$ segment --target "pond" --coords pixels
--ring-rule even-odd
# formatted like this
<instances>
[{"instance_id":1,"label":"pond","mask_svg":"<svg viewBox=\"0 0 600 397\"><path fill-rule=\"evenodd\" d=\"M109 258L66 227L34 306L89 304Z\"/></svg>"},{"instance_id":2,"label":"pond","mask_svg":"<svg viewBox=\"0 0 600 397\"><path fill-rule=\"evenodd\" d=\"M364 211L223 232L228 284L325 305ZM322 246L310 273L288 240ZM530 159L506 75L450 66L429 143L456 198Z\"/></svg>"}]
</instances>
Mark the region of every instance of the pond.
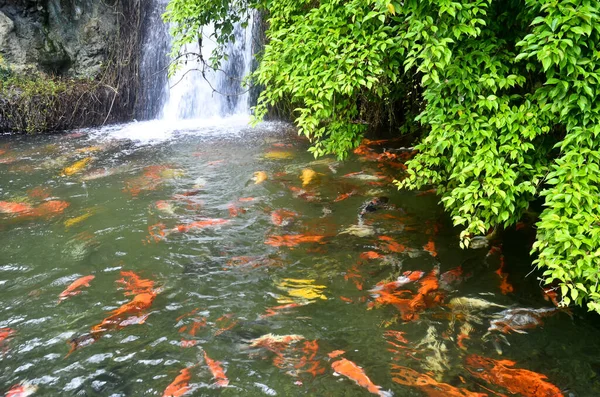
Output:
<instances>
[{"instance_id":1,"label":"pond","mask_svg":"<svg viewBox=\"0 0 600 397\"><path fill-rule=\"evenodd\" d=\"M431 192L400 192L391 183L412 153L395 142L369 141L342 163L333 158L314 159L306 150L310 145L285 124L269 123L250 129L241 118L176 126L158 122L145 122L49 136L0 136L0 394L20 385L26 393L42 396L160 396L164 395L229 396L356 396L373 394L403 396L600 396L600 333L593 316L556 308L542 292L527 253L534 232L529 228L510 233L502 244L474 250L460 250L457 232Z\"/></svg>"}]
</instances>

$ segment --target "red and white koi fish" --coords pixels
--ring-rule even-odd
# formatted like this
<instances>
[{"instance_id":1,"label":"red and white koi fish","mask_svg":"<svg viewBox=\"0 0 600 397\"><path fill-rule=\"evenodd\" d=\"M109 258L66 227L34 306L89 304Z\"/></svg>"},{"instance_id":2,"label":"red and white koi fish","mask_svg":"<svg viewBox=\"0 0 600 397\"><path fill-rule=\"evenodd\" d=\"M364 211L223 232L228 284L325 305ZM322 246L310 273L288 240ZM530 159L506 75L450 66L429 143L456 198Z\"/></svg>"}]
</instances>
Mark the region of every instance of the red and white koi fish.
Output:
<instances>
[{"instance_id":1,"label":"red and white koi fish","mask_svg":"<svg viewBox=\"0 0 600 397\"><path fill-rule=\"evenodd\" d=\"M371 290L368 292L373 292L382 291L391 292L409 283L418 281L426 274L422 271L406 271L394 281L386 283L379 283Z\"/></svg>"},{"instance_id":2,"label":"red and white koi fish","mask_svg":"<svg viewBox=\"0 0 600 397\"><path fill-rule=\"evenodd\" d=\"M7 393L5 397L27 397L32 395L37 391L38 387L34 385L24 383L22 384L14 385Z\"/></svg>"}]
</instances>

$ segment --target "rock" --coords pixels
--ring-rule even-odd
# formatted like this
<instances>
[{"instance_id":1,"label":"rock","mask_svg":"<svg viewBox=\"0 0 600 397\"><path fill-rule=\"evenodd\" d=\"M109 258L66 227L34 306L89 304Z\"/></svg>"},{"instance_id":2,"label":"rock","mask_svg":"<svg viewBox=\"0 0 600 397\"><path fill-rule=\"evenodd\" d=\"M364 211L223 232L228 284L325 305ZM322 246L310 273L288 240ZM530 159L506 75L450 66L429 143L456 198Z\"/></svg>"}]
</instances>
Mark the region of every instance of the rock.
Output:
<instances>
[{"instance_id":1,"label":"rock","mask_svg":"<svg viewBox=\"0 0 600 397\"><path fill-rule=\"evenodd\" d=\"M3 49L7 48L11 33L13 33L14 29L14 22L4 13L0 11L0 50L1 48L3 53Z\"/></svg>"},{"instance_id":2,"label":"rock","mask_svg":"<svg viewBox=\"0 0 600 397\"><path fill-rule=\"evenodd\" d=\"M0 1L0 52L5 62L14 72L21 73L34 71L61 76L79 78L92 78L98 75L110 52L110 47L114 42L114 37L118 36L119 25L115 9L106 3L93 0L48 0L46 1L11 2Z\"/></svg>"}]
</instances>

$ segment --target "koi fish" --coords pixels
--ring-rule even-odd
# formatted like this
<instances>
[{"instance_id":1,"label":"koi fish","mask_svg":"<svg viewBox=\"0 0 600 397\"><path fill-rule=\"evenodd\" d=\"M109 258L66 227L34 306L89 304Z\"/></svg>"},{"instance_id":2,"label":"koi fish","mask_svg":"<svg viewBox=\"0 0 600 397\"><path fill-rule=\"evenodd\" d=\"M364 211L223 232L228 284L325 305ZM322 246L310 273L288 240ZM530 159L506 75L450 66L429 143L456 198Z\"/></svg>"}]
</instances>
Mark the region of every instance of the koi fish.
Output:
<instances>
[{"instance_id":1,"label":"koi fish","mask_svg":"<svg viewBox=\"0 0 600 397\"><path fill-rule=\"evenodd\" d=\"M499 319L492 320L488 329L489 332L496 331L506 334L510 333L511 331L523 334L526 333L525 329L532 329L543 324L542 318L556 314L561 309L555 308L542 308L538 309L522 308L510 308L494 315Z\"/></svg>"},{"instance_id":2,"label":"koi fish","mask_svg":"<svg viewBox=\"0 0 600 397\"><path fill-rule=\"evenodd\" d=\"M360 180L369 181L377 181L384 178L384 177L373 175L367 174L362 171L358 172L350 173L342 176L346 178L351 178Z\"/></svg>"},{"instance_id":3,"label":"koi fish","mask_svg":"<svg viewBox=\"0 0 600 397\"><path fill-rule=\"evenodd\" d=\"M283 209L279 209L281 210L276 210L271 213L271 221L274 225L279 226L284 226L290 223L292 219L299 215L295 212Z\"/></svg>"},{"instance_id":4,"label":"koi fish","mask_svg":"<svg viewBox=\"0 0 600 397\"><path fill-rule=\"evenodd\" d=\"M256 200L256 198L252 197L242 197L244 198L239 198L238 201L241 202L252 202Z\"/></svg>"},{"instance_id":5,"label":"koi fish","mask_svg":"<svg viewBox=\"0 0 600 397\"><path fill-rule=\"evenodd\" d=\"M125 315L136 314L151 307L153 302L156 297L157 293L153 291L154 292L146 292L135 295L132 301L126 303L111 312L110 311L110 316L106 317L102 322L92 327L92 334L101 334L112 329L118 328L122 328L129 325L138 324L143 324L148 316L137 317L126 319L124 317Z\"/></svg>"},{"instance_id":6,"label":"koi fish","mask_svg":"<svg viewBox=\"0 0 600 397\"><path fill-rule=\"evenodd\" d=\"M505 294L511 293L514 291L514 287L508 282L508 278L509 274L505 272L504 271L505 263L505 259L503 254L500 254L500 263L499 267L495 273L499 276L501 280L500 287L502 294L507 295Z\"/></svg>"},{"instance_id":7,"label":"koi fish","mask_svg":"<svg viewBox=\"0 0 600 397\"><path fill-rule=\"evenodd\" d=\"M285 348L292 343L293 343L306 339L302 336L293 334L289 335L275 335L270 333L254 339L249 342L249 347L254 348L264 348L271 351L277 351Z\"/></svg>"},{"instance_id":8,"label":"koi fish","mask_svg":"<svg viewBox=\"0 0 600 397\"><path fill-rule=\"evenodd\" d=\"M88 157L78 161L67 167L63 169L62 174L64 176L71 176L80 172L92 161L92 157Z\"/></svg>"},{"instance_id":9,"label":"koi fish","mask_svg":"<svg viewBox=\"0 0 600 397\"><path fill-rule=\"evenodd\" d=\"M231 314L226 314L222 316L215 321L215 325L220 328L219 329L215 331L214 335L217 336L233 328L238 324L238 320L234 319L233 318L233 314L229 313Z\"/></svg>"},{"instance_id":10,"label":"koi fish","mask_svg":"<svg viewBox=\"0 0 600 397\"><path fill-rule=\"evenodd\" d=\"M8 339L13 336L16 332L16 331L10 328L0 328L0 346Z\"/></svg>"},{"instance_id":11,"label":"koi fish","mask_svg":"<svg viewBox=\"0 0 600 397\"><path fill-rule=\"evenodd\" d=\"M425 374L420 373L410 368L398 365L392 364L392 380L397 383L406 386L416 387L422 391L430 397L487 397L487 394L473 392L444 383L437 382L436 380Z\"/></svg>"},{"instance_id":12,"label":"koi fish","mask_svg":"<svg viewBox=\"0 0 600 397\"><path fill-rule=\"evenodd\" d=\"M452 269L445 272L440 275L440 285L442 289L449 290L452 285L457 283L463 280L463 271L461 266Z\"/></svg>"},{"instance_id":13,"label":"koi fish","mask_svg":"<svg viewBox=\"0 0 600 397\"><path fill-rule=\"evenodd\" d=\"M501 305L490 302L480 298L458 297L451 299L448 305L452 310L461 311L480 310L484 310L493 307L506 308L506 306Z\"/></svg>"},{"instance_id":14,"label":"koi fish","mask_svg":"<svg viewBox=\"0 0 600 397\"><path fill-rule=\"evenodd\" d=\"M154 281L147 279L143 279L137 274L131 271L121 271L120 273L123 278L115 281L124 285L125 295L134 295L142 293L150 293L154 292Z\"/></svg>"},{"instance_id":15,"label":"koi fish","mask_svg":"<svg viewBox=\"0 0 600 397\"><path fill-rule=\"evenodd\" d=\"M544 287L542 290L544 299L547 301L552 302L556 308L557 307L559 306L559 300L557 291L557 287L554 287L550 286L548 287Z\"/></svg>"},{"instance_id":16,"label":"koi fish","mask_svg":"<svg viewBox=\"0 0 600 397\"><path fill-rule=\"evenodd\" d=\"M495 360L472 354L466 358L466 368L469 373L475 377L495 385L503 387L513 394L518 394L527 397L563 397L561 391L554 385L548 382L545 375L524 369L510 368L515 366L516 362L508 360Z\"/></svg>"},{"instance_id":17,"label":"koi fish","mask_svg":"<svg viewBox=\"0 0 600 397\"><path fill-rule=\"evenodd\" d=\"M286 304L273 307L267 308L265 313L260 316L261 319L274 316L279 314L283 311L286 311L293 308L304 306L306 304L300 303L299 303L293 302L295 303Z\"/></svg>"},{"instance_id":18,"label":"koi fish","mask_svg":"<svg viewBox=\"0 0 600 397\"><path fill-rule=\"evenodd\" d=\"M309 168L306 168L301 171L300 179L302 182L302 186L305 187L314 182L317 180L318 174L313 170Z\"/></svg>"},{"instance_id":19,"label":"koi fish","mask_svg":"<svg viewBox=\"0 0 600 397\"><path fill-rule=\"evenodd\" d=\"M59 303L65 300L70 296L74 296L79 294L83 291L77 289L85 287L90 287L90 281L96 277L92 275L89 276L85 276L78 279L69 285L59 296L58 304Z\"/></svg>"},{"instance_id":20,"label":"koi fish","mask_svg":"<svg viewBox=\"0 0 600 397\"><path fill-rule=\"evenodd\" d=\"M275 150L265 153L263 157L266 159L273 160L279 160L290 159L294 157L293 153L288 151L284 151Z\"/></svg>"},{"instance_id":21,"label":"koi fish","mask_svg":"<svg viewBox=\"0 0 600 397\"><path fill-rule=\"evenodd\" d=\"M310 301L318 299L327 300L327 298L323 293L327 286L314 284L315 280L313 279L299 279L285 278L276 284L277 288L286 291L292 300L291 303L295 303L294 299L300 299L302 303L306 303L306 301ZM287 303L288 299L279 300L282 303Z\"/></svg>"},{"instance_id":22,"label":"koi fish","mask_svg":"<svg viewBox=\"0 0 600 397\"><path fill-rule=\"evenodd\" d=\"M331 365L335 373L342 375L353 381L360 386L367 389L370 393L384 397L391 396L391 393L380 390L382 388L376 385L370 380L361 367L357 366L355 363L344 358L342 358L334 362Z\"/></svg>"},{"instance_id":23,"label":"koi fish","mask_svg":"<svg viewBox=\"0 0 600 397\"><path fill-rule=\"evenodd\" d=\"M438 256L437 255L437 252L435 248L435 244L431 239L428 243L423 246L423 249L428 252L434 257Z\"/></svg>"},{"instance_id":24,"label":"koi fish","mask_svg":"<svg viewBox=\"0 0 600 397\"><path fill-rule=\"evenodd\" d=\"M384 291L391 292L406 284L420 280L424 276L425 272L421 271L405 271L402 275L397 278L397 280L387 283L380 283L376 285L377 286L368 292Z\"/></svg>"},{"instance_id":25,"label":"koi fish","mask_svg":"<svg viewBox=\"0 0 600 397\"><path fill-rule=\"evenodd\" d=\"M27 203L17 202L0 201L0 213L7 214L17 214L30 213L33 209L33 207Z\"/></svg>"},{"instance_id":26,"label":"koi fish","mask_svg":"<svg viewBox=\"0 0 600 397\"><path fill-rule=\"evenodd\" d=\"M45 200L46 199L50 197L49 189L41 187L37 187L27 191L28 196L33 199Z\"/></svg>"},{"instance_id":27,"label":"koi fish","mask_svg":"<svg viewBox=\"0 0 600 397\"><path fill-rule=\"evenodd\" d=\"M268 176L266 172L264 171L259 171L255 172L253 177L252 178L256 185L260 184L268 179Z\"/></svg>"},{"instance_id":28,"label":"koi fish","mask_svg":"<svg viewBox=\"0 0 600 397\"><path fill-rule=\"evenodd\" d=\"M36 385L26 384L28 383L24 383L22 384L14 385L7 393L4 397L27 397L32 395L37 391L38 387Z\"/></svg>"},{"instance_id":29,"label":"koi fish","mask_svg":"<svg viewBox=\"0 0 600 397\"><path fill-rule=\"evenodd\" d=\"M160 200L155 202L155 205L156 209L168 215L174 215L175 213L173 204L168 201L164 200Z\"/></svg>"},{"instance_id":30,"label":"koi fish","mask_svg":"<svg viewBox=\"0 0 600 397\"><path fill-rule=\"evenodd\" d=\"M335 202L339 202L347 199L356 194L358 192L355 190L350 191L350 192L338 195L333 201Z\"/></svg>"},{"instance_id":31,"label":"koi fish","mask_svg":"<svg viewBox=\"0 0 600 397\"><path fill-rule=\"evenodd\" d=\"M336 350L329 353L328 352L328 357L333 358L335 358L340 356L346 353L342 350Z\"/></svg>"},{"instance_id":32,"label":"koi fish","mask_svg":"<svg viewBox=\"0 0 600 397\"><path fill-rule=\"evenodd\" d=\"M206 228L207 227L218 226L229 223L229 220L216 218L217 219L204 219L206 220L192 222L188 224L182 224L175 227L170 231L184 233L191 231L190 230Z\"/></svg>"},{"instance_id":33,"label":"koi fish","mask_svg":"<svg viewBox=\"0 0 600 397\"><path fill-rule=\"evenodd\" d=\"M384 242L386 243L382 244L381 249L391 252L400 253L402 253L409 250L406 246L395 241L395 240L388 236L379 236L379 240Z\"/></svg>"},{"instance_id":34,"label":"koi fish","mask_svg":"<svg viewBox=\"0 0 600 397\"><path fill-rule=\"evenodd\" d=\"M303 199L304 200L309 202L316 201L319 199L316 194L308 192L305 190L297 187L291 186L289 186L290 192L291 190L294 196L294 197Z\"/></svg>"},{"instance_id":35,"label":"koi fish","mask_svg":"<svg viewBox=\"0 0 600 397\"><path fill-rule=\"evenodd\" d=\"M68 219L64 222L65 228L67 228L67 229L80 223L91 217L91 216L95 214L91 211L89 212L77 217Z\"/></svg>"},{"instance_id":36,"label":"koi fish","mask_svg":"<svg viewBox=\"0 0 600 397\"><path fill-rule=\"evenodd\" d=\"M56 200L52 200L43 203L36 207L31 211L23 215L35 217L51 217L60 214L65 211L65 209L69 207L70 203L63 201Z\"/></svg>"},{"instance_id":37,"label":"koi fish","mask_svg":"<svg viewBox=\"0 0 600 397\"><path fill-rule=\"evenodd\" d=\"M429 189L431 190L421 191L416 194L416 196L423 196L431 194L435 194L437 193L437 189Z\"/></svg>"},{"instance_id":38,"label":"koi fish","mask_svg":"<svg viewBox=\"0 0 600 397\"><path fill-rule=\"evenodd\" d=\"M225 387L229 385L229 381L222 367L220 362L213 360L207 355L206 351L204 351L204 355L205 361L210 370L212 374L214 379L216 380L215 385L219 387Z\"/></svg>"},{"instance_id":39,"label":"koi fish","mask_svg":"<svg viewBox=\"0 0 600 397\"><path fill-rule=\"evenodd\" d=\"M346 234L347 234L359 237L366 237L371 236L375 234L375 230L371 226L358 224L359 225L352 225L340 232L339 235Z\"/></svg>"},{"instance_id":40,"label":"koi fish","mask_svg":"<svg viewBox=\"0 0 600 397\"><path fill-rule=\"evenodd\" d=\"M273 235L269 236L265 242L265 244L270 245L274 247L293 247L302 243L322 243L322 239L326 237L322 235L305 235L302 234L298 235Z\"/></svg>"},{"instance_id":41,"label":"koi fish","mask_svg":"<svg viewBox=\"0 0 600 397\"><path fill-rule=\"evenodd\" d=\"M363 259L367 260L372 259L380 259L384 257L384 256L374 251L368 251L360 254L360 258Z\"/></svg>"},{"instance_id":42,"label":"koi fish","mask_svg":"<svg viewBox=\"0 0 600 397\"><path fill-rule=\"evenodd\" d=\"M190 391L189 384L189 380L191 379L191 375L190 370L192 367L182 369L179 374L172 383L168 385L164 392L162 397L180 397L186 394Z\"/></svg>"},{"instance_id":43,"label":"koi fish","mask_svg":"<svg viewBox=\"0 0 600 397\"><path fill-rule=\"evenodd\" d=\"M240 215L240 214L244 214L246 211L245 209L237 207L237 206L233 204L229 204L228 207L228 211L231 218L236 217Z\"/></svg>"}]
</instances>

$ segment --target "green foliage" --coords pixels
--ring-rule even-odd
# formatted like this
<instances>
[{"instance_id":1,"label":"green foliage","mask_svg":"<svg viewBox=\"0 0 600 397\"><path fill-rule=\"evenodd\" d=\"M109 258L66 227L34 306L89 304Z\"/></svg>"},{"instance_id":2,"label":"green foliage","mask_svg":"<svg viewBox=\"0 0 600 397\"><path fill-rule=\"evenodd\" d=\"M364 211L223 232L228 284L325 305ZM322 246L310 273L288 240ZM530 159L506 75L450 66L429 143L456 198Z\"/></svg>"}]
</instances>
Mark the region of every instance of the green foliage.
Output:
<instances>
[{"instance_id":1,"label":"green foliage","mask_svg":"<svg viewBox=\"0 0 600 397\"><path fill-rule=\"evenodd\" d=\"M433 185L456 225L462 226L461 246L468 247L473 236L487 235L518 222L534 199L546 200L533 250L546 283L560 283L564 306L574 302L600 313L600 221L599 216L600 106L598 86L600 82L600 20L597 2L586 0L406 0L402 2L385 0L324 0L317 2L302 0L261 0L234 2L203 0L171 0L166 18L175 23L176 53L182 44L196 40L200 26L216 20L215 39L222 45L231 39L232 23L246 21L249 8L264 10L269 17L268 41L253 80L266 87L254 112L259 120L270 107L284 100L295 104L294 118L300 132L312 140L314 156L333 153L341 157L359 142L366 126L365 103L387 103L408 95L421 111L414 120L422 125L423 134L417 145L418 154L407 163L408 170L397 186L414 190Z\"/></svg>"}]
</instances>

